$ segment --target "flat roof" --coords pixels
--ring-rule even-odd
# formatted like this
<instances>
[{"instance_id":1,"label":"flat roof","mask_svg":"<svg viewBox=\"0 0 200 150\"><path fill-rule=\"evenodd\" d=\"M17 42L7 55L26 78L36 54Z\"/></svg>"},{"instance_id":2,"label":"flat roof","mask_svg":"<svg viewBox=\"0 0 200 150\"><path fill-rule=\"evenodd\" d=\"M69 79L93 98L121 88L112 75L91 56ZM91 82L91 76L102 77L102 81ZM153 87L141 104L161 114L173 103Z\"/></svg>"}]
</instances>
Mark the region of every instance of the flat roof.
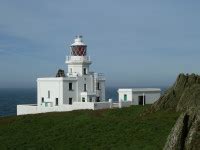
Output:
<instances>
[{"instance_id":1,"label":"flat roof","mask_svg":"<svg viewBox=\"0 0 200 150\"><path fill-rule=\"evenodd\" d=\"M127 91L132 92L161 92L161 89L159 88L122 88L117 90L119 91L117 92L123 92Z\"/></svg>"}]
</instances>

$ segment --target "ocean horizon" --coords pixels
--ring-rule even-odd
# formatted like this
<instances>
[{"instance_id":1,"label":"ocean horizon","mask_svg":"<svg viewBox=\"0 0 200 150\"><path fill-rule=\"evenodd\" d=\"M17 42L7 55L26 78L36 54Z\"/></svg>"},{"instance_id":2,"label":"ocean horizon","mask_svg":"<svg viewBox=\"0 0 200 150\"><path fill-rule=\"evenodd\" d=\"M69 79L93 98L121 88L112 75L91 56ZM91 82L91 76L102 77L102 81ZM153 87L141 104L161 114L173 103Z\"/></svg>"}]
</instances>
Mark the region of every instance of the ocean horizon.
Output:
<instances>
[{"instance_id":1,"label":"ocean horizon","mask_svg":"<svg viewBox=\"0 0 200 150\"><path fill-rule=\"evenodd\" d=\"M7 116L12 116L16 115L16 106L20 104L36 104L37 102L37 89L35 88L0 88L0 117ZM113 101L117 101L118 100L118 96L117 91L119 87L106 87L106 100L110 99L109 98L113 99ZM168 88L166 87L161 87L162 93Z\"/></svg>"}]
</instances>

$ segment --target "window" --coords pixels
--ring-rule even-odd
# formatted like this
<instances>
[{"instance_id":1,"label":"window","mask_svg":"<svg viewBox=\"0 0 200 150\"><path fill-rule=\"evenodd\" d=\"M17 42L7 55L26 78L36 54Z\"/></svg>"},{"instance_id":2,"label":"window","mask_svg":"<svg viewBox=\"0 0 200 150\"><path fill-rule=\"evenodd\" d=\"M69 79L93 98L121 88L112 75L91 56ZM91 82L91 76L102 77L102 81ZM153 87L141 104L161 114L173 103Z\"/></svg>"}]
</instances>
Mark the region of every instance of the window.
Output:
<instances>
[{"instance_id":1,"label":"window","mask_svg":"<svg viewBox=\"0 0 200 150\"><path fill-rule=\"evenodd\" d=\"M48 98L50 98L50 91L48 91Z\"/></svg>"},{"instance_id":2,"label":"window","mask_svg":"<svg viewBox=\"0 0 200 150\"><path fill-rule=\"evenodd\" d=\"M55 103L56 106L58 106L58 98L56 98Z\"/></svg>"},{"instance_id":3,"label":"window","mask_svg":"<svg viewBox=\"0 0 200 150\"><path fill-rule=\"evenodd\" d=\"M42 103L44 103L44 97L42 97L41 100Z\"/></svg>"},{"instance_id":4,"label":"window","mask_svg":"<svg viewBox=\"0 0 200 150\"><path fill-rule=\"evenodd\" d=\"M72 98L69 98L69 105L72 105Z\"/></svg>"},{"instance_id":5,"label":"window","mask_svg":"<svg viewBox=\"0 0 200 150\"><path fill-rule=\"evenodd\" d=\"M84 92L88 91L87 90L87 87L85 83L84 85Z\"/></svg>"},{"instance_id":6,"label":"window","mask_svg":"<svg viewBox=\"0 0 200 150\"><path fill-rule=\"evenodd\" d=\"M70 68L70 73L72 73L72 68Z\"/></svg>"},{"instance_id":7,"label":"window","mask_svg":"<svg viewBox=\"0 0 200 150\"><path fill-rule=\"evenodd\" d=\"M127 101L127 94L124 94L124 101Z\"/></svg>"},{"instance_id":8,"label":"window","mask_svg":"<svg viewBox=\"0 0 200 150\"><path fill-rule=\"evenodd\" d=\"M69 90L72 91L72 83L69 83Z\"/></svg>"},{"instance_id":9,"label":"window","mask_svg":"<svg viewBox=\"0 0 200 150\"><path fill-rule=\"evenodd\" d=\"M83 97L82 100L82 102L85 102L85 97Z\"/></svg>"},{"instance_id":10,"label":"window","mask_svg":"<svg viewBox=\"0 0 200 150\"><path fill-rule=\"evenodd\" d=\"M96 97L96 102L100 102L100 97Z\"/></svg>"},{"instance_id":11,"label":"window","mask_svg":"<svg viewBox=\"0 0 200 150\"><path fill-rule=\"evenodd\" d=\"M91 96L89 100L90 100L91 103L92 101L92 97Z\"/></svg>"},{"instance_id":12,"label":"window","mask_svg":"<svg viewBox=\"0 0 200 150\"><path fill-rule=\"evenodd\" d=\"M83 74L86 75L87 73L87 71L85 67L83 70Z\"/></svg>"},{"instance_id":13,"label":"window","mask_svg":"<svg viewBox=\"0 0 200 150\"><path fill-rule=\"evenodd\" d=\"M100 83L98 81L97 86L97 90L100 90Z\"/></svg>"}]
</instances>

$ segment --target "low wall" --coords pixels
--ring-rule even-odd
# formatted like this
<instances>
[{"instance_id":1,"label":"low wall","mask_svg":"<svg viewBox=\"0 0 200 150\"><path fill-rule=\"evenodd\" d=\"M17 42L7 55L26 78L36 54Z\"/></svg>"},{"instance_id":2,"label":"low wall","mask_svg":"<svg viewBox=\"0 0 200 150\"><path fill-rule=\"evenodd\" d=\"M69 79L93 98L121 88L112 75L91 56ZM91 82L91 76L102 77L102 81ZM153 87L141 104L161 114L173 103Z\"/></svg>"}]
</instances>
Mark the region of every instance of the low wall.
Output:
<instances>
[{"instance_id":1,"label":"low wall","mask_svg":"<svg viewBox=\"0 0 200 150\"><path fill-rule=\"evenodd\" d=\"M74 102L73 105L72 104L74 110L83 109L90 109L95 110L102 109L106 109L111 107L111 103L109 102Z\"/></svg>"},{"instance_id":2,"label":"low wall","mask_svg":"<svg viewBox=\"0 0 200 150\"><path fill-rule=\"evenodd\" d=\"M54 112L70 111L74 110L72 105L64 105L60 106L48 107L39 107L35 104L28 104L24 105L17 105L17 115L35 114L39 113Z\"/></svg>"},{"instance_id":3,"label":"low wall","mask_svg":"<svg viewBox=\"0 0 200 150\"><path fill-rule=\"evenodd\" d=\"M17 106L17 115L35 114L38 113L55 112L61 112L66 111L79 110L88 109L95 110L102 109L106 109L114 107L122 108L123 107L128 107L133 104L132 103L131 101L123 102L125 101L120 101L119 103L105 102L73 102L73 104L71 105L67 105L57 106L49 107L37 106L36 104L18 105Z\"/></svg>"},{"instance_id":4,"label":"low wall","mask_svg":"<svg viewBox=\"0 0 200 150\"><path fill-rule=\"evenodd\" d=\"M38 112L39 113L54 112L70 111L74 110L72 105L64 105L60 106L48 107L39 107L37 108Z\"/></svg>"},{"instance_id":5,"label":"low wall","mask_svg":"<svg viewBox=\"0 0 200 150\"><path fill-rule=\"evenodd\" d=\"M73 102L73 106L72 104L74 110L83 109L90 109L94 110L94 102Z\"/></svg>"},{"instance_id":6,"label":"low wall","mask_svg":"<svg viewBox=\"0 0 200 150\"><path fill-rule=\"evenodd\" d=\"M38 113L37 109L37 105L32 104L29 104L25 105L17 105L17 115L33 114L34 114Z\"/></svg>"},{"instance_id":7,"label":"low wall","mask_svg":"<svg viewBox=\"0 0 200 150\"><path fill-rule=\"evenodd\" d=\"M94 110L103 109L112 108L111 103L109 102L95 102L94 105Z\"/></svg>"},{"instance_id":8,"label":"low wall","mask_svg":"<svg viewBox=\"0 0 200 150\"><path fill-rule=\"evenodd\" d=\"M132 101L119 101L119 108L128 107L132 105L133 105Z\"/></svg>"}]
</instances>

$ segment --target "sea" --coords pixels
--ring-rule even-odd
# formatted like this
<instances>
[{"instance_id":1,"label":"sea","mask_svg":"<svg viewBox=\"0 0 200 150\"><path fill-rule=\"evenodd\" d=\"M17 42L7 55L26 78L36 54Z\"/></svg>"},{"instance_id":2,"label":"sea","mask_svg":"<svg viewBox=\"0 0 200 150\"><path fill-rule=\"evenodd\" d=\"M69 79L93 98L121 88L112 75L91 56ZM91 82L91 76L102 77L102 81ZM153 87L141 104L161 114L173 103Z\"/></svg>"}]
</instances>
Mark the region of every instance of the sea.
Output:
<instances>
[{"instance_id":1,"label":"sea","mask_svg":"<svg viewBox=\"0 0 200 150\"><path fill-rule=\"evenodd\" d=\"M35 88L0 88L0 117L7 116L15 116L16 114L16 106L20 104L36 104L37 96L37 89ZM117 94L118 87L107 87L106 90L106 99L112 98L114 100L112 101L117 101L118 97L118 92ZM161 87L162 93L168 88L166 87Z\"/></svg>"}]
</instances>

